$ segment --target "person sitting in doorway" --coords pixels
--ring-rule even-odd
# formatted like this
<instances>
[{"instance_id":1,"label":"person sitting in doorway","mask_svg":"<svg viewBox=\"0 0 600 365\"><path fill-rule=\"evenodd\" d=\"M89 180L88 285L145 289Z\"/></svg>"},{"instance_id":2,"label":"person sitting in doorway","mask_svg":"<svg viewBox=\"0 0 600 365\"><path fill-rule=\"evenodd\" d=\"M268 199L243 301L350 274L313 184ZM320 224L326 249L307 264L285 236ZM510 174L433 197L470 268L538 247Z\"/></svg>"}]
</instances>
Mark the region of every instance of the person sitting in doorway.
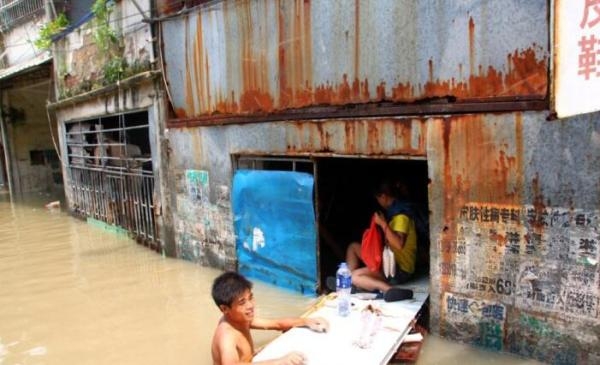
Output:
<instances>
[{"instance_id":1,"label":"person sitting in doorway","mask_svg":"<svg viewBox=\"0 0 600 365\"><path fill-rule=\"evenodd\" d=\"M316 332L326 332L330 326L324 318L296 318L266 319L255 317L254 312L255 307L252 289L252 283L243 276L235 272L225 272L214 280L212 288L212 296L223 315L218 324L212 340L211 353L214 365L251 364L254 353L254 347L250 329L280 330L285 331L293 327L306 327ZM301 365L305 363L305 357L300 352L292 352L284 357L270 361L259 362L263 364L288 365Z\"/></svg>"},{"instance_id":2,"label":"person sitting in doorway","mask_svg":"<svg viewBox=\"0 0 600 365\"><path fill-rule=\"evenodd\" d=\"M417 233L415 225L413 207L408 200L409 193L406 184L400 181L395 181L387 179L378 184L373 195L384 212L375 212L373 218L381 230L384 243L392 250L396 264L395 275L391 278L385 278L383 271L373 272L366 267L362 267L361 244L357 242L351 243L346 252L346 261L352 273L352 284L358 288L369 291L378 291L383 293L383 298L387 301L395 301L412 297L412 292L398 288L394 288L394 285L405 283L412 278L415 271L417 252Z\"/></svg>"}]
</instances>

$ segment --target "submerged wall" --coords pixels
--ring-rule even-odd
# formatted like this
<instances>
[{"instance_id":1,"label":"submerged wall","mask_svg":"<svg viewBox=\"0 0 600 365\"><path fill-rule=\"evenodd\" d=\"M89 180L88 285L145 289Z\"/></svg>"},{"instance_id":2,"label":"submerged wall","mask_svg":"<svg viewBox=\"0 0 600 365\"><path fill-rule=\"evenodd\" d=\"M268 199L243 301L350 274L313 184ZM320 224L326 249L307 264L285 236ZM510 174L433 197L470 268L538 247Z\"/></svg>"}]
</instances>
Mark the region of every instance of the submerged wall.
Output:
<instances>
[{"instance_id":1,"label":"submerged wall","mask_svg":"<svg viewBox=\"0 0 600 365\"><path fill-rule=\"evenodd\" d=\"M599 253L600 161L600 115L594 114L566 120L547 121L548 111L465 114L465 110L528 110L546 108L549 97L550 15L547 1L367 1L283 1L248 0L211 2L160 23L164 44L165 74L176 116L168 133L171 189L177 255L208 265L235 269L236 260L230 197L233 155L322 156L346 156L372 158L411 157L427 158L431 183L429 193L431 236L431 326L434 333L494 350L511 352L557 364L599 362L600 302ZM454 107L452 116L388 118L358 118L353 115L377 115L379 105L393 106L401 114L426 114L431 108L406 112L402 107L446 102ZM229 116L251 116L256 124L216 125ZM313 120L318 110L322 117L343 109L345 118ZM176 11L163 0L156 3L162 16ZM292 121L260 123L262 119L277 120L283 115ZM506 101L514 103L503 109L497 106ZM477 105L474 109L464 108L469 103Z\"/></svg>"},{"instance_id":2,"label":"submerged wall","mask_svg":"<svg viewBox=\"0 0 600 365\"><path fill-rule=\"evenodd\" d=\"M170 129L168 135L171 148L171 178L175 183L174 188L176 205L174 213L175 238L179 256L211 266L225 268L236 268L235 241L232 222L230 194L233 171L232 162L233 155L318 156L353 156L378 157L386 155L401 155L420 158L425 156L426 122L420 119L402 118L355 118L357 119L299 121L193 128Z\"/></svg>"},{"instance_id":3,"label":"submerged wall","mask_svg":"<svg viewBox=\"0 0 600 365\"><path fill-rule=\"evenodd\" d=\"M10 165L10 173L14 192L19 193L38 191L50 192L62 188L61 166L54 144L58 142L56 128L49 123L44 104L39 100L46 100L48 96L50 85L48 80L37 85L20 88L9 89L4 91L2 111L8 139L8 146L11 158Z\"/></svg>"},{"instance_id":4,"label":"submerged wall","mask_svg":"<svg viewBox=\"0 0 600 365\"><path fill-rule=\"evenodd\" d=\"M562 120L546 121L546 112L529 112L497 115L477 115L432 119L427 130L429 173L432 182L430 190L431 228L431 287L432 329L445 337L478 345L493 350L508 351L554 364L593 363L600 361L600 283L598 262L600 257L600 114L593 114Z\"/></svg>"},{"instance_id":5,"label":"submerged wall","mask_svg":"<svg viewBox=\"0 0 600 365\"><path fill-rule=\"evenodd\" d=\"M158 227L158 232L162 245L163 252L170 256L174 255L172 239L173 233L169 183L166 172L169 167L168 144L165 137L166 105L166 97L162 89L162 83L156 78L156 74L148 72L136 76L126 83L108 87L67 99L51 105L51 109L56 118L58 126L58 136L62 156L68 156L68 152L66 137L67 127L69 123L142 111L148 111L148 133L154 181L153 201L154 207L154 218ZM69 211L75 211L74 191L71 181L68 159L62 158L62 171L65 184L64 189Z\"/></svg>"},{"instance_id":6,"label":"submerged wall","mask_svg":"<svg viewBox=\"0 0 600 365\"><path fill-rule=\"evenodd\" d=\"M383 118L271 123L214 127L171 129L168 134L172 150L170 171L176 204L173 209L176 247L179 256L215 267L235 268L236 260L230 197L232 170L231 155L326 156L383 157L388 156L427 157L430 180L431 240L431 321L433 333L493 350L510 352L552 363L593 363L597 360L600 288L598 268L600 225L600 120L596 114L566 120L546 121L548 112L463 115L425 118Z\"/></svg>"}]
</instances>

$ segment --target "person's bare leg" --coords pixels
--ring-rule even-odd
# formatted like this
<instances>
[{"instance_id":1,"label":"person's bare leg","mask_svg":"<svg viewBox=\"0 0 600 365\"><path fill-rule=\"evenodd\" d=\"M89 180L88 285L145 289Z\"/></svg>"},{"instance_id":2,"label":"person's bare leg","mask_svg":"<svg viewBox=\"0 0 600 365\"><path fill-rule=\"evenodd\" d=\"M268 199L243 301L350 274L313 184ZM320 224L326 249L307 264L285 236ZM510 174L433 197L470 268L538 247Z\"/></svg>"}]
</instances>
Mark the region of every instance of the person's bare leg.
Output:
<instances>
[{"instance_id":1,"label":"person's bare leg","mask_svg":"<svg viewBox=\"0 0 600 365\"><path fill-rule=\"evenodd\" d=\"M367 267L352 271L352 283L357 287L366 290L370 291L377 290L384 292L388 291L391 287L384 279L383 275L378 272L371 272Z\"/></svg>"},{"instance_id":2,"label":"person's bare leg","mask_svg":"<svg viewBox=\"0 0 600 365\"><path fill-rule=\"evenodd\" d=\"M361 247L360 243L352 242L348 247L346 253L346 262L351 272L352 272L360 267L361 259Z\"/></svg>"}]
</instances>

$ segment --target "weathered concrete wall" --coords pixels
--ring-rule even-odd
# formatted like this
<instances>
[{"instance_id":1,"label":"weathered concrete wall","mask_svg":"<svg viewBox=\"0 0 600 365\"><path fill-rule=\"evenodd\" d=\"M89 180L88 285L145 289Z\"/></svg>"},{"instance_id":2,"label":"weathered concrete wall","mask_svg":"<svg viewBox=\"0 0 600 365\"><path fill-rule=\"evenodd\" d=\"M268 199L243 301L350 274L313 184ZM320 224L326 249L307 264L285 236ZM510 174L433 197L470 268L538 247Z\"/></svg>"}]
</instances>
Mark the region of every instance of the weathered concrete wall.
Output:
<instances>
[{"instance_id":1,"label":"weathered concrete wall","mask_svg":"<svg viewBox=\"0 0 600 365\"><path fill-rule=\"evenodd\" d=\"M521 113L462 115L434 118L399 118L288 122L169 130L168 135L171 151L171 178L173 182L175 239L179 256L215 267L230 268L235 266L235 245L229 195L232 173L231 154L300 156L309 155L381 157L390 156L427 157L430 176L431 244L431 323L433 331L443 336L500 351L507 351L553 363L595 363L599 360L600 275L598 270L600 233L600 115L594 114L566 120L546 121L547 112L525 112Z\"/></svg>"},{"instance_id":2,"label":"weathered concrete wall","mask_svg":"<svg viewBox=\"0 0 600 365\"><path fill-rule=\"evenodd\" d=\"M47 52L35 48L33 41L38 37L40 28L46 19L43 11L30 21L20 24L2 33L1 37L2 41L2 56L0 56L0 68L8 68L14 66L26 64L29 61Z\"/></svg>"},{"instance_id":3,"label":"weathered concrete wall","mask_svg":"<svg viewBox=\"0 0 600 365\"><path fill-rule=\"evenodd\" d=\"M116 3L111 19L110 24L119 39L118 44L112 46L108 53L99 49L94 37L95 31L98 27L95 23L95 18L76 29L55 44L54 58L56 79L59 98L66 98L116 82L117 64L118 59L124 61L119 78L123 79L144 71L152 69L154 60L153 43L151 27L148 23L142 22L143 17L131 1L121 1ZM150 0L141 1L137 1L147 16L150 12Z\"/></svg>"},{"instance_id":4,"label":"weathered concrete wall","mask_svg":"<svg viewBox=\"0 0 600 365\"><path fill-rule=\"evenodd\" d=\"M48 121L44 102L48 97L50 85L48 81L40 85L19 89L11 89L3 92L3 103L2 110L6 124L11 158L10 166L13 188L16 193L38 191L51 191L62 187L60 176L60 165L58 160L50 158L54 155L55 148L52 138L52 133L56 138L57 132L54 126L51 132L51 125ZM44 156L38 165L33 163L30 151L37 151Z\"/></svg>"},{"instance_id":5,"label":"weathered concrete wall","mask_svg":"<svg viewBox=\"0 0 600 365\"><path fill-rule=\"evenodd\" d=\"M65 157L68 153L65 139L66 123L131 112L146 110L148 115L150 145L155 183L154 199L155 213L163 246L167 254L174 252L172 241L173 231L170 209L171 205L168 180L164 178L169 167L169 152L164 134L166 129L167 107L166 95L162 89L162 83L155 78L143 80L133 84L123 86L99 95L87 97L78 97L72 103L69 99L52 107L58 122L61 152ZM67 161L63 159L62 164L63 178L65 182L65 193L69 209L73 211L73 193L71 189Z\"/></svg>"},{"instance_id":6,"label":"weathered concrete wall","mask_svg":"<svg viewBox=\"0 0 600 365\"><path fill-rule=\"evenodd\" d=\"M432 329L446 337L479 345L489 349L507 351L555 364L596 363L600 361L600 276L598 263L600 256L600 114L592 114L566 120L546 121L546 112L529 112L493 115L474 115L432 119L428 127L428 158L430 179L431 239L431 289Z\"/></svg>"},{"instance_id":7,"label":"weathered concrete wall","mask_svg":"<svg viewBox=\"0 0 600 365\"><path fill-rule=\"evenodd\" d=\"M468 100L524 98L543 99L547 93L548 43L548 12L546 0L521 1L517 0L414 1L410 0L322 0L302 1L242 0L211 3L184 15L167 19L161 24L164 35L164 56L172 101L179 118L191 118L215 114L247 114L284 111L288 109L312 106L356 104L382 101L407 102L430 98L455 98L460 101ZM159 11L170 12L164 1L158 4Z\"/></svg>"},{"instance_id":8,"label":"weathered concrete wall","mask_svg":"<svg viewBox=\"0 0 600 365\"><path fill-rule=\"evenodd\" d=\"M170 129L168 135L171 153L171 171L176 205L174 212L175 239L179 256L215 267L226 268L235 268L235 240L232 223L230 198L232 170L232 155L284 155L293 156L324 155L328 156L351 155L380 157L384 155L400 155L419 158L425 157L425 145L426 125L424 120L385 118L381 119L357 119L330 121L285 122L185 129ZM202 176L201 180L194 176Z\"/></svg>"}]
</instances>

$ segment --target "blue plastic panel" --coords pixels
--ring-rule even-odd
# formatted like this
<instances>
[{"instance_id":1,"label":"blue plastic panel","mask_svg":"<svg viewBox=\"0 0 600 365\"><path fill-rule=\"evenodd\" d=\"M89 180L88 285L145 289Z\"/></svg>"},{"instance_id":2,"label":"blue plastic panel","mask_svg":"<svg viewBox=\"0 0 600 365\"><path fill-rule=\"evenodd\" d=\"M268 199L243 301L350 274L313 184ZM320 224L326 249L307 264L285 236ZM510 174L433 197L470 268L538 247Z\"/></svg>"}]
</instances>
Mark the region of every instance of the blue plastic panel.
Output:
<instances>
[{"instance_id":1,"label":"blue plastic panel","mask_svg":"<svg viewBox=\"0 0 600 365\"><path fill-rule=\"evenodd\" d=\"M233 182L232 201L236 239L236 248L239 266L239 272L248 277L254 278L303 293L312 295L316 293L317 276L315 220L313 202L313 176L305 173L277 171L238 170L235 174Z\"/></svg>"}]
</instances>

